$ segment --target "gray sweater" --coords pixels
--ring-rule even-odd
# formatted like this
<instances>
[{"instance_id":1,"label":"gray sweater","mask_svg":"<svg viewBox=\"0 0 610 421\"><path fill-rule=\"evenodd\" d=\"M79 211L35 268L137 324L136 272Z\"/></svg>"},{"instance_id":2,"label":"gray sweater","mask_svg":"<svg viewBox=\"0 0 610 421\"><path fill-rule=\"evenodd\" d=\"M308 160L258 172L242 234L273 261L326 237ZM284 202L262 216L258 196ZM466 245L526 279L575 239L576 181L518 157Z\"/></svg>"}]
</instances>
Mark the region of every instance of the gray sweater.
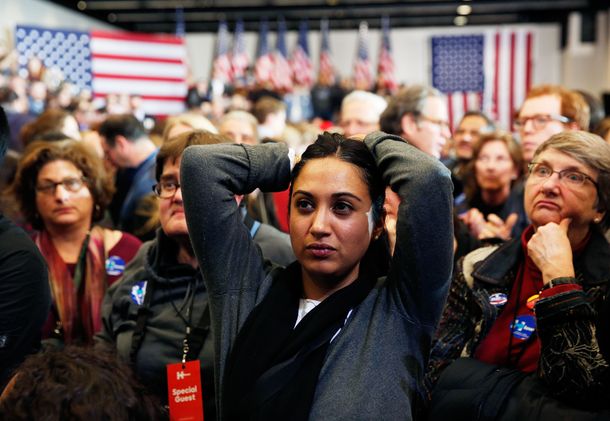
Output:
<instances>
[{"instance_id":1,"label":"gray sweater","mask_svg":"<svg viewBox=\"0 0 610 421\"><path fill-rule=\"evenodd\" d=\"M366 137L365 142L374 155L386 181L402 199L399 212L396 249L387 278L381 279L361 304L353 310L344 327L330 345L320 373L310 414L311 420L348 420L411 419L411 400L419 390L432 338L444 304L451 276L452 260L452 187L449 172L440 162L426 155L397 137L377 132ZM190 235L209 293L216 354L215 373L217 405L222 401L222 386L226 362L239 330L252 310L265 296L273 280L269 265L262 261L240 217L233 195L247 193L258 187L264 191L285 189L289 183L290 167L287 146L280 144L266 144L253 147L242 145L215 145L190 147L184 152L181 168L183 194Z\"/></svg>"}]
</instances>

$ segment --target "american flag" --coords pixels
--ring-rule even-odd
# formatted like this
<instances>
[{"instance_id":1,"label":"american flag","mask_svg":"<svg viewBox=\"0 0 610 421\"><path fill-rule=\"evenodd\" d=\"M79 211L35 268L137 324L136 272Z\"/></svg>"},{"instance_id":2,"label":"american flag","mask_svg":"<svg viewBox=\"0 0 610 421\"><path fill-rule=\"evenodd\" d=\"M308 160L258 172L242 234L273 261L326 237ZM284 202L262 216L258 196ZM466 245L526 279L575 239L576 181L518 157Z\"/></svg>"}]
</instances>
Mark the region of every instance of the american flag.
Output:
<instances>
[{"instance_id":1,"label":"american flag","mask_svg":"<svg viewBox=\"0 0 610 421\"><path fill-rule=\"evenodd\" d=\"M499 127L507 130L511 130L514 111L519 108L531 86L532 74L532 59L533 37L531 32L524 30L512 31L491 31L480 35L432 37L432 84L445 94L452 128L457 124L465 112L471 110L481 110L497 122Z\"/></svg>"},{"instance_id":2,"label":"american flag","mask_svg":"<svg viewBox=\"0 0 610 421\"><path fill-rule=\"evenodd\" d=\"M383 88L390 93L394 93L397 88L397 84L394 72L394 62L392 56L390 38L390 23L388 17L382 17L382 35L380 52L377 71L377 76L378 88Z\"/></svg>"},{"instance_id":3,"label":"american flag","mask_svg":"<svg viewBox=\"0 0 610 421\"><path fill-rule=\"evenodd\" d=\"M32 57L40 58L46 68L61 72L66 80L81 89L91 90L95 97L105 97L110 94L124 94L142 96L144 112L151 115L166 115L184 112L187 87L186 47L183 40L178 37L120 32L94 31L89 32L18 25L14 28L19 67L24 70Z\"/></svg>"},{"instance_id":4,"label":"american flag","mask_svg":"<svg viewBox=\"0 0 610 421\"><path fill-rule=\"evenodd\" d=\"M175 10L175 18L176 20L175 33L177 37L185 37L186 31L185 20L184 15L184 11L182 6L177 6Z\"/></svg>"},{"instance_id":5,"label":"american flag","mask_svg":"<svg viewBox=\"0 0 610 421\"><path fill-rule=\"evenodd\" d=\"M353 76L354 85L355 89L366 90L370 90L373 82L373 76L370 67L368 47L368 22L362 21L359 26L357 53L354 65Z\"/></svg>"},{"instance_id":6,"label":"american flag","mask_svg":"<svg viewBox=\"0 0 610 421\"><path fill-rule=\"evenodd\" d=\"M232 68L229 50L229 35L227 23L226 21L220 21L219 24L216 42L216 54L213 62L212 79L221 81L226 84L230 83L232 80Z\"/></svg>"},{"instance_id":7,"label":"american flag","mask_svg":"<svg viewBox=\"0 0 610 421\"><path fill-rule=\"evenodd\" d=\"M287 52L285 39L286 27L285 20L281 17L278 21L278 29L275 52L273 56L273 70L271 76L271 81L274 88L279 91L290 91L292 88L292 70L287 59Z\"/></svg>"},{"instance_id":8,"label":"american flag","mask_svg":"<svg viewBox=\"0 0 610 421\"><path fill-rule=\"evenodd\" d=\"M321 36L321 42L319 62L318 78L320 82L327 85L331 85L335 83L335 70L332 62L329 39L329 23L327 19L322 19L320 24Z\"/></svg>"},{"instance_id":9,"label":"american flag","mask_svg":"<svg viewBox=\"0 0 610 421\"><path fill-rule=\"evenodd\" d=\"M273 69L273 61L272 56L269 50L267 37L269 28L267 20L262 20L260 26L259 35L257 56L254 70L256 82L262 85L264 85L271 80L271 76Z\"/></svg>"},{"instance_id":10,"label":"american flag","mask_svg":"<svg viewBox=\"0 0 610 421\"><path fill-rule=\"evenodd\" d=\"M313 66L309 56L308 39L307 41L308 26L306 21L300 21L299 28L298 40L292 55L290 64L292 69L294 84L310 88L313 83Z\"/></svg>"},{"instance_id":11,"label":"american flag","mask_svg":"<svg viewBox=\"0 0 610 421\"><path fill-rule=\"evenodd\" d=\"M236 23L234 35L232 56L231 54L232 74L234 82L235 83L242 86L246 84L246 72L250 62L246 49L244 34L244 25L242 20L238 20Z\"/></svg>"}]
</instances>

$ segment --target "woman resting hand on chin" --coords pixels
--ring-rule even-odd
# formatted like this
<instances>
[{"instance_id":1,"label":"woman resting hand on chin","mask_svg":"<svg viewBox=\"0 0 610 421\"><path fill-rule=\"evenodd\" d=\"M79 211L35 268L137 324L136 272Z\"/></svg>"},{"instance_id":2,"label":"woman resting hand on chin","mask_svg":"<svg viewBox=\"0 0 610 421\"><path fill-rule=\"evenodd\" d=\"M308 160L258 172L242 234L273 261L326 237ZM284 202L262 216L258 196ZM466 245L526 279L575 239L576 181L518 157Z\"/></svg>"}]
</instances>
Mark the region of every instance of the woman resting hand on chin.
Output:
<instances>
[{"instance_id":1,"label":"woman resting hand on chin","mask_svg":"<svg viewBox=\"0 0 610 421\"><path fill-rule=\"evenodd\" d=\"M529 175L525 184L524 207L531 224L522 235L500 246L483 248L470 252L459 264L433 347L428 375L430 386L439 380L432 392L431 419L462 419L476 413L491 416L494 412L508 419L571 419L588 420L599 414L580 411L604 410L605 417L609 417L610 365L610 304L607 298L610 270L610 247L603 234L610 224L610 146L597 136L586 132L563 132L553 136L538 148L529 167Z\"/></svg>"}]
</instances>

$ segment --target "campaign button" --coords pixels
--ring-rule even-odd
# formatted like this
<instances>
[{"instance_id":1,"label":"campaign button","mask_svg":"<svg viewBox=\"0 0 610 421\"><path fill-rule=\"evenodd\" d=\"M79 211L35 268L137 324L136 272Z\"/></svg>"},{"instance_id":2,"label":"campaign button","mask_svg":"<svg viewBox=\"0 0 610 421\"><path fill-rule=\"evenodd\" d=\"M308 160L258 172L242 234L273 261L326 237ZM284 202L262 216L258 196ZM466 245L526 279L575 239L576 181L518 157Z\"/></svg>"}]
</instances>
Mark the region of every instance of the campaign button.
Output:
<instances>
[{"instance_id":1,"label":"campaign button","mask_svg":"<svg viewBox=\"0 0 610 421\"><path fill-rule=\"evenodd\" d=\"M144 301L144 297L146 292L147 281L140 281L138 282L132 286L131 293L131 298L134 303L138 305L142 305Z\"/></svg>"},{"instance_id":2,"label":"campaign button","mask_svg":"<svg viewBox=\"0 0 610 421\"><path fill-rule=\"evenodd\" d=\"M500 307L505 305L507 303L508 299L507 295L503 293L495 293L491 295L490 294L489 300L490 304L496 307Z\"/></svg>"},{"instance_id":3,"label":"campaign button","mask_svg":"<svg viewBox=\"0 0 610 421\"><path fill-rule=\"evenodd\" d=\"M527 308L531 310L533 310L536 304L540 297L539 294L535 294L533 295L527 299L526 304Z\"/></svg>"},{"instance_id":4,"label":"campaign button","mask_svg":"<svg viewBox=\"0 0 610 421\"><path fill-rule=\"evenodd\" d=\"M119 256L110 256L106 261L106 271L108 275L113 276L118 276L122 275L125 269L125 263L124 259Z\"/></svg>"},{"instance_id":5,"label":"campaign button","mask_svg":"<svg viewBox=\"0 0 610 421\"><path fill-rule=\"evenodd\" d=\"M516 318L510 326L511 332L513 336L517 339L521 340L525 340L529 339L536 329L536 320L534 316L528 315L523 315Z\"/></svg>"}]
</instances>

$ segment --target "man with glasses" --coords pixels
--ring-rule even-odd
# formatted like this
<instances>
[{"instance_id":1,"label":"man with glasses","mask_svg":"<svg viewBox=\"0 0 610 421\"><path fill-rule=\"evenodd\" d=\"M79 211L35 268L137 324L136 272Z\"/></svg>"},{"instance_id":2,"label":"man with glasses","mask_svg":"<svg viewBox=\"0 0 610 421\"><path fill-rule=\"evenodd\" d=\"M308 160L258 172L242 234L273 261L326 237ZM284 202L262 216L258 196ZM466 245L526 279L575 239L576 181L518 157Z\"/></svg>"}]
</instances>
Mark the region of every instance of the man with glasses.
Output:
<instances>
[{"instance_id":1,"label":"man with glasses","mask_svg":"<svg viewBox=\"0 0 610 421\"><path fill-rule=\"evenodd\" d=\"M439 91L433 88L420 85L411 85L393 96L380 118L380 128L384 132L400 136L408 142L425 153L439 159L442 151L450 136L447 109ZM393 253L395 239L397 212L400 201L397 194L388 187L386 191L386 199L384 205L386 213L385 226L391 253Z\"/></svg>"},{"instance_id":2,"label":"man with glasses","mask_svg":"<svg viewBox=\"0 0 610 421\"><path fill-rule=\"evenodd\" d=\"M541 85L533 88L528 94L514 122L514 129L519 132L524 161L527 165L531 161L535 151L541 144L553 135L568 130L587 130L590 116L588 105L582 96L576 92L557 85Z\"/></svg>"},{"instance_id":3,"label":"man with glasses","mask_svg":"<svg viewBox=\"0 0 610 421\"><path fill-rule=\"evenodd\" d=\"M439 91L433 88L417 85L412 85L394 96L381 116L380 125L382 131L400 136L419 149L432 156L440 159L443 147L451 136L448 123L447 109Z\"/></svg>"}]
</instances>

